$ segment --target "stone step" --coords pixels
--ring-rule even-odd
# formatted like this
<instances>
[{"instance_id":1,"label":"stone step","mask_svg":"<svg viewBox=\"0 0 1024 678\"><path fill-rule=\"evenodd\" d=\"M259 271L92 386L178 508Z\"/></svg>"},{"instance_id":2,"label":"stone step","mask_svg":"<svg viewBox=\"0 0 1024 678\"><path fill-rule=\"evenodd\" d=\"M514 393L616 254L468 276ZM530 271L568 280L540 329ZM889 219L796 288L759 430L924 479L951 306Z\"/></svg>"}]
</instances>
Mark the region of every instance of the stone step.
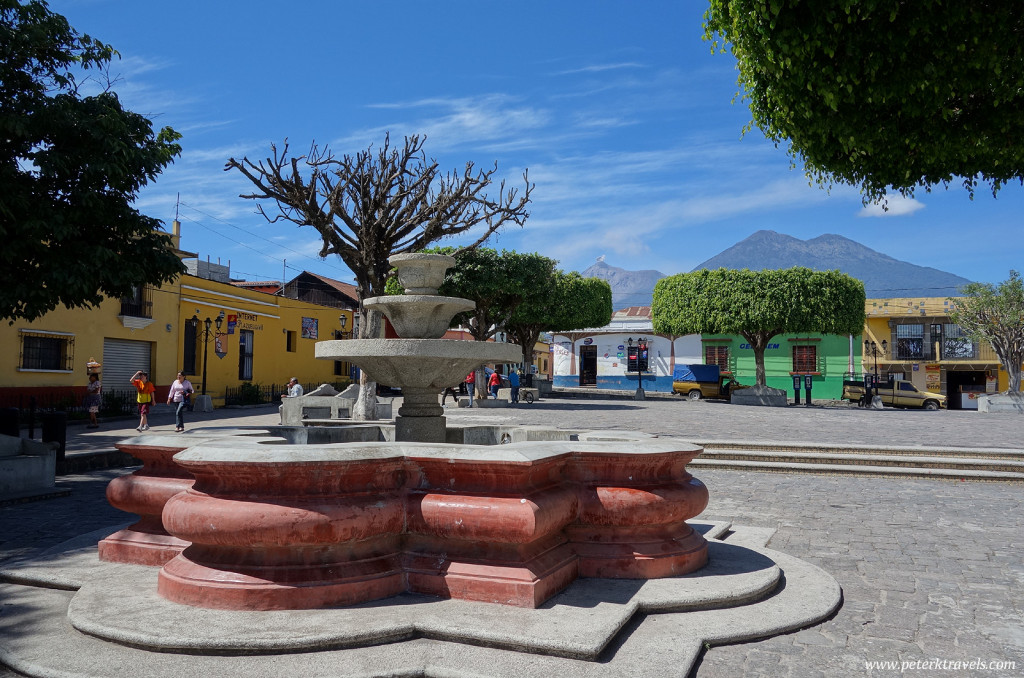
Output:
<instances>
[{"instance_id":1,"label":"stone step","mask_svg":"<svg viewBox=\"0 0 1024 678\"><path fill-rule=\"evenodd\" d=\"M700 459L711 459L758 462L828 464L867 466L888 466L908 468L935 469L953 469L1018 473L1024 476L1024 461L972 457L914 456L907 454L887 455L863 453L809 452L784 450L749 450L731 449L725 450L705 448Z\"/></svg>"},{"instance_id":2,"label":"stone step","mask_svg":"<svg viewBox=\"0 0 1024 678\"><path fill-rule=\"evenodd\" d=\"M898 478L921 478L958 481L1003 482L1017 482L1024 483L1024 473L947 468L924 468L854 464L848 463L822 463L755 461L707 458L702 455L689 463L686 468L695 470L702 469L731 470L783 473L796 473L841 476L856 476Z\"/></svg>"},{"instance_id":3,"label":"stone step","mask_svg":"<svg viewBox=\"0 0 1024 678\"><path fill-rule=\"evenodd\" d=\"M926 456L931 457L956 458L1000 459L1024 462L1024 449L1002 448L931 447L900 445L873 445L818 443L733 440L709 440L687 439L687 441L701 446L710 451L739 450L743 451L808 452L842 455Z\"/></svg>"}]
</instances>

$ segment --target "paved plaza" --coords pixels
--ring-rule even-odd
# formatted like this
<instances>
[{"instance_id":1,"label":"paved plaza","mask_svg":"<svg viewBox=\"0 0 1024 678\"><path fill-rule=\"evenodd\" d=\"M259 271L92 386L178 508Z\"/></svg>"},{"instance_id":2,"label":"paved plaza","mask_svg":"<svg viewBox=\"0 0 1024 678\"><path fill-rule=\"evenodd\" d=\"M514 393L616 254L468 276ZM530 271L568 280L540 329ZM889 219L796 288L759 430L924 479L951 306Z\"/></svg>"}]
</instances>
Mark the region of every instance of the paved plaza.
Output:
<instances>
[{"instance_id":1,"label":"paved plaza","mask_svg":"<svg viewBox=\"0 0 1024 678\"><path fill-rule=\"evenodd\" d=\"M776 474L702 470L696 473L710 489L711 502L699 519L728 520L738 525L775 529L769 547L822 567L842 585L845 601L834 617L811 628L757 642L709 648L694 671L696 676L1017 675L1024 673L1024 524L1021 485ZM960 412L875 411L844 407L767 409L680 400L548 399L530 405L488 410L447 409L452 422L490 421L571 428L624 428L697 440L759 440L1021 448L1024 417ZM126 470L118 469L61 477L58 482L73 489L67 497L0 507L0 559L24 556L89 531L127 522L130 517L106 504L105 484ZM135 434L129 422L106 423L99 431L71 428L69 454L104 448L113 440ZM193 415L188 426L276 424L276 407ZM173 429L173 422L157 413L154 429Z\"/></svg>"}]
</instances>

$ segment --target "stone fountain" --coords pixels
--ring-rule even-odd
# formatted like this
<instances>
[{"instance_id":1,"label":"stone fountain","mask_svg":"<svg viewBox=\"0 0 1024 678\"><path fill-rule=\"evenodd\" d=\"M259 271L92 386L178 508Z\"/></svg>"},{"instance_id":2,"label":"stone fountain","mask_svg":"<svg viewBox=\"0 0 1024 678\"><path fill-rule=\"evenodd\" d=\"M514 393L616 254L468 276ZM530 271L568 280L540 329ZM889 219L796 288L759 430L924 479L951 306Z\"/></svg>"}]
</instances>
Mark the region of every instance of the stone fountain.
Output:
<instances>
[{"instance_id":1,"label":"stone fountain","mask_svg":"<svg viewBox=\"0 0 1024 678\"><path fill-rule=\"evenodd\" d=\"M841 590L828 574L809 564L764 547L771 531L719 523L690 523L708 504L708 490L685 467L702 449L686 442L639 433L477 424L447 425L436 396L482 362L512 362L519 358L518 346L440 339L451 318L471 303L435 294L450 258L405 254L392 259L407 294L364 301L388 315L401 339L320 342L318 358L352 360L378 381L402 387L406 400L395 423L353 422L346 426L192 430L188 436L147 433L117 445L144 461L143 469L111 481L107 494L111 504L142 516L138 522L99 541L87 534L45 562L0 570L0 594L17 601L0 620L0 629L32 628L0 648L0 660L27 675L322 675L620 676L686 674L708 644L746 641L807 626L828 616L841 602Z\"/></svg>"},{"instance_id":2,"label":"stone fountain","mask_svg":"<svg viewBox=\"0 0 1024 678\"><path fill-rule=\"evenodd\" d=\"M376 382L401 387L404 399L395 424L395 440L442 443L446 441L446 422L436 396L446 387L458 385L468 372L487 362L516 363L522 358L520 346L512 344L441 339L455 314L473 309L475 303L466 299L436 295L446 271L456 262L453 257L431 254L399 254L389 260L406 292L402 295L375 297L364 300L364 307L382 312L391 322L400 338L340 340L317 342L316 358L354 362Z\"/></svg>"}]
</instances>

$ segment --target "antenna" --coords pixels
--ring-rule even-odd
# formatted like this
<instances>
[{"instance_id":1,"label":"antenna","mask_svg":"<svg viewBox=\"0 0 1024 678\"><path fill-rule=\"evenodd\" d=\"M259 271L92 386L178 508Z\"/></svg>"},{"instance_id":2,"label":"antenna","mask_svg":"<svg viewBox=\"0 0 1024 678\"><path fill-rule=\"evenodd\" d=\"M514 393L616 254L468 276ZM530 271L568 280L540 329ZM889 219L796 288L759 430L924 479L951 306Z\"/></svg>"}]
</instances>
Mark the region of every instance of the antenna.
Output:
<instances>
[{"instance_id":1,"label":"antenna","mask_svg":"<svg viewBox=\"0 0 1024 678\"><path fill-rule=\"evenodd\" d=\"M179 220L178 219L179 213L180 195L180 192L178 192L177 195L175 209L175 221Z\"/></svg>"}]
</instances>

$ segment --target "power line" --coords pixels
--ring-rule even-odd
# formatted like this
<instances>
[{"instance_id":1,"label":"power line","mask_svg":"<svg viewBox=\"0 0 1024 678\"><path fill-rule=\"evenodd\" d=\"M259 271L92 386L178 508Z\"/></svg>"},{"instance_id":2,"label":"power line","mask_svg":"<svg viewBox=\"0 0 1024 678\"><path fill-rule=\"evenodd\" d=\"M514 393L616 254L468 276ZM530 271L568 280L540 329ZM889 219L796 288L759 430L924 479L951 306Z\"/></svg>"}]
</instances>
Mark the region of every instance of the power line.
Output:
<instances>
[{"instance_id":1,"label":"power line","mask_svg":"<svg viewBox=\"0 0 1024 678\"><path fill-rule=\"evenodd\" d=\"M275 247L295 254L304 259L315 261L331 269L351 275L351 272L346 268L342 268L330 264L318 257L313 257L266 238L226 221L184 202L180 202L180 205L217 222L246 234L247 237L259 239ZM268 254L257 249L248 244L229 237L198 220L194 218L188 218L188 221L204 228L217 235L269 258L286 264L285 259ZM303 270L295 267L287 267L299 271Z\"/></svg>"}]
</instances>

